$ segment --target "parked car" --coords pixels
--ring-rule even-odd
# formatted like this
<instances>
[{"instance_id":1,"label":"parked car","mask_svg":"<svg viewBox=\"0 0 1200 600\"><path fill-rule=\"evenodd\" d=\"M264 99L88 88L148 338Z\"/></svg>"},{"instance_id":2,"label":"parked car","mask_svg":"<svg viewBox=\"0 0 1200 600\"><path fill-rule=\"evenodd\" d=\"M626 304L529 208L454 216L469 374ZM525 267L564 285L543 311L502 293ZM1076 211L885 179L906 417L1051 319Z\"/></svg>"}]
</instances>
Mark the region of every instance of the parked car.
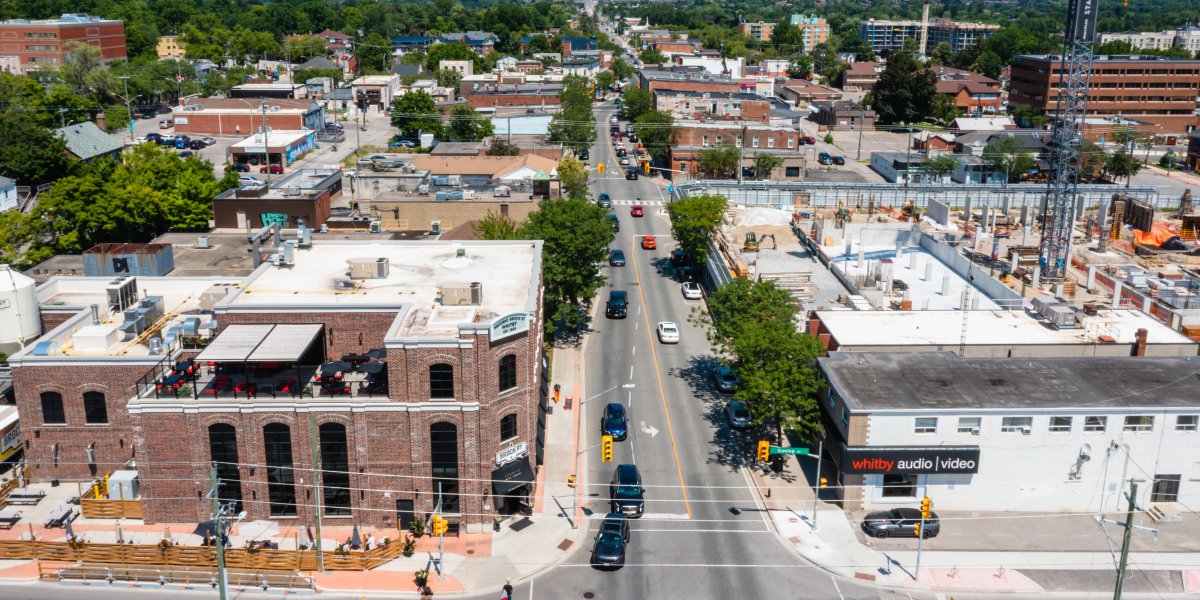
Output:
<instances>
[{"instance_id":1,"label":"parked car","mask_svg":"<svg viewBox=\"0 0 1200 600\"><path fill-rule=\"evenodd\" d=\"M642 249L656 249L656 237L649 235L645 235L647 236L643 236L641 244Z\"/></svg>"},{"instance_id":2,"label":"parked car","mask_svg":"<svg viewBox=\"0 0 1200 600\"><path fill-rule=\"evenodd\" d=\"M200 150L206 147L206 145L203 141L199 140L193 140L188 143L188 148L192 150Z\"/></svg>"},{"instance_id":3,"label":"parked car","mask_svg":"<svg viewBox=\"0 0 1200 600\"><path fill-rule=\"evenodd\" d=\"M832 156L827 152L822 152L818 154L818 160L819 164L824 165L830 165L833 161Z\"/></svg>"},{"instance_id":4,"label":"parked car","mask_svg":"<svg viewBox=\"0 0 1200 600\"><path fill-rule=\"evenodd\" d=\"M412 149L417 147L417 143L411 140L396 140L398 141L389 142L389 147L400 147Z\"/></svg>"},{"instance_id":5,"label":"parked car","mask_svg":"<svg viewBox=\"0 0 1200 600\"><path fill-rule=\"evenodd\" d=\"M805 144L814 145L816 142L815 138L811 136L806 136L802 138Z\"/></svg>"},{"instance_id":6,"label":"parked car","mask_svg":"<svg viewBox=\"0 0 1200 600\"><path fill-rule=\"evenodd\" d=\"M191 140L188 136L184 135L180 135L175 138L175 147L178 149L185 149L189 147Z\"/></svg>"},{"instance_id":7,"label":"parked car","mask_svg":"<svg viewBox=\"0 0 1200 600\"><path fill-rule=\"evenodd\" d=\"M716 367L712 372L712 377L714 384L719 391L726 393L731 393L735 391L739 383L737 376L732 370L725 366Z\"/></svg>"},{"instance_id":8,"label":"parked car","mask_svg":"<svg viewBox=\"0 0 1200 600\"><path fill-rule=\"evenodd\" d=\"M617 513L609 513L605 517L596 535L591 560L592 567L601 568L619 568L624 565L626 553L625 549L629 539L629 524L624 515Z\"/></svg>"},{"instance_id":9,"label":"parked car","mask_svg":"<svg viewBox=\"0 0 1200 600\"><path fill-rule=\"evenodd\" d=\"M597 205L602 208L610 208L612 205L612 203L610 195L606 193L600 193L597 198Z\"/></svg>"},{"instance_id":10,"label":"parked car","mask_svg":"<svg viewBox=\"0 0 1200 600\"><path fill-rule=\"evenodd\" d=\"M239 178L239 184L244 185L260 185L264 183L264 181L256 177L248 175L240 175Z\"/></svg>"},{"instance_id":11,"label":"parked car","mask_svg":"<svg viewBox=\"0 0 1200 600\"><path fill-rule=\"evenodd\" d=\"M268 173L268 171L272 174L284 174L284 168L278 164L262 165L259 170L260 173Z\"/></svg>"},{"instance_id":12,"label":"parked car","mask_svg":"<svg viewBox=\"0 0 1200 600\"><path fill-rule=\"evenodd\" d=\"M618 118L615 114L610 117L610 121L613 125L618 123Z\"/></svg>"},{"instance_id":13,"label":"parked car","mask_svg":"<svg viewBox=\"0 0 1200 600\"><path fill-rule=\"evenodd\" d=\"M642 205L633 205L631 208L631 216L636 217L644 217L644 209Z\"/></svg>"},{"instance_id":14,"label":"parked car","mask_svg":"<svg viewBox=\"0 0 1200 600\"><path fill-rule=\"evenodd\" d=\"M635 143L639 141L639 140L638 136L634 133L631 132L628 136L628 138L631 143Z\"/></svg>"},{"instance_id":15,"label":"parked car","mask_svg":"<svg viewBox=\"0 0 1200 600\"><path fill-rule=\"evenodd\" d=\"M620 290L611 290L606 306L606 316L609 318L625 318L627 315L628 302L627 297L627 292Z\"/></svg>"},{"instance_id":16,"label":"parked car","mask_svg":"<svg viewBox=\"0 0 1200 600\"><path fill-rule=\"evenodd\" d=\"M916 537L916 525L921 523L921 517L920 510L915 508L894 508L887 511L869 513L864 519L861 525L863 530L867 535L878 538L897 537ZM940 531L940 522L935 512L931 514L930 518L926 520L922 528L922 538L936 537Z\"/></svg>"},{"instance_id":17,"label":"parked car","mask_svg":"<svg viewBox=\"0 0 1200 600\"><path fill-rule=\"evenodd\" d=\"M625 148L618 146L616 150L616 156L619 158L625 158L627 155L627 151ZM622 164L628 164L627 162Z\"/></svg>"},{"instance_id":18,"label":"parked car","mask_svg":"<svg viewBox=\"0 0 1200 600\"><path fill-rule=\"evenodd\" d=\"M584 148L579 151L578 160L585 161L589 160L590 156L589 150L586 148Z\"/></svg>"},{"instance_id":19,"label":"parked car","mask_svg":"<svg viewBox=\"0 0 1200 600\"><path fill-rule=\"evenodd\" d=\"M185 159L192 156L192 152L188 150L185 150L180 152L178 156L182 159Z\"/></svg>"},{"instance_id":20,"label":"parked car","mask_svg":"<svg viewBox=\"0 0 1200 600\"><path fill-rule=\"evenodd\" d=\"M734 400L729 402L726 406L726 412L727 418L731 426L736 429L744 429L750 427L750 413L746 405L739 401Z\"/></svg>"},{"instance_id":21,"label":"parked car","mask_svg":"<svg viewBox=\"0 0 1200 600\"><path fill-rule=\"evenodd\" d=\"M145 135L143 141L157 144L161 144L163 136L158 133L153 132Z\"/></svg>"},{"instance_id":22,"label":"parked car","mask_svg":"<svg viewBox=\"0 0 1200 600\"><path fill-rule=\"evenodd\" d=\"M173 119L165 119L159 121L159 129L168 129L173 127L174 123Z\"/></svg>"},{"instance_id":23,"label":"parked car","mask_svg":"<svg viewBox=\"0 0 1200 600\"><path fill-rule=\"evenodd\" d=\"M609 435L618 441L626 439L628 434L628 423L624 406L618 403L609 403L605 408L601 421L601 431L602 435Z\"/></svg>"},{"instance_id":24,"label":"parked car","mask_svg":"<svg viewBox=\"0 0 1200 600\"><path fill-rule=\"evenodd\" d=\"M361 158L356 161L359 166L371 166L374 162L379 161L388 160L386 156L380 155L372 155L367 157Z\"/></svg>"},{"instance_id":25,"label":"parked car","mask_svg":"<svg viewBox=\"0 0 1200 600\"><path fill-rule=\"evenodd\" d=\"M201 141L207 146L211 146L216 144L217 143L215 139L211 137L204 137L199 141Z\"/></svg>"},{"instance_id":26,"label":"parked car","mask_svg":"<svg viewBox=\"0 0 1200 600\"><path fill-rule=\"evenodd\" d=\"M660 342L664 344L675 344L679 342L680 338L680 333L677 325L673 322L664 321L658 323L656 330Z\"/></svg>"},{"instance_id":27,"label":"parked car","mask_svg":"<svg viewBox=\"0 0 1200 600\"><path fill-rule=\"evenodd\" d=\"M671 250L670 259L672 266L678 267L687 264L688 258L686 251L679 249Z\"/></svg>"},{"instance_id":28,"label":"parked car","mask_svg":"<svg viewBox=\"0 0 1200 600\"><path fill-rule=\"evenodd\" d=\"M625 178L628 180L638 180L638 170L631 168L630 169L626 169L625 174Z\"/></svg>"},{"instance_id":29,"label":"parked car","mask_svg":"<svg viewBox=\"0 0 1200 600\"><path fill-rule=\"evenodd\" d=\"M804 145L808 144L808 138L804 136L802 136L797 139L797 144L800 145Z\"/></svg>"},{"instance_id":30,"label":"parked car","mask_svg":"<svg viewBox=\"0 0 1200 600\"><path fill-rule=\"evenodd\" d=\"M626 265L626 259L623 251L619 249L610 250L609 261L610 266L623 267Z\"/></svg>"},{"instance_id":31,"label":"parked car","mask_svg":"<svg viewBox=\"0 0 1200 600\"><path fill-rule=\"evenodd\" d=\"M842 156L838 155L833 157L833 164L838 165L845 165L845 158Z\"/></svg>"},{"instance_id":32,"label":"parked car","mask_svg":"<svg viewBox=\"0 0 1200 600\"><path fill-rule=\"evenodd\" d=\"M681 285L682 293L685 299L694 300L702 299L703 293L701 286L695 282L686 282Z\"/></svg>"},{"instance_id":33,"label":"parked car","mask_svg":"<svg viewBox=\"0 0 1200 600\"><path fill-rule=\"evenodd\" d=\"M645 490L642 486L642 480L635 464L620 464L615 468L613 477L610 483L610 499L613 511L629 517L641 517L644 513L645 502L644 497Z\"/></svg>"},{"instance_id":34,"label":"parked car","mask_svg":"<svg viewBox=\"0 0 1200 600\"><path fill-rule=\"evenodd\" d=\"M226 170L231 170L237 172L243 172L247 173L250 172L250 167L245 163L239 162L235 162L227 165Z\"/></svg>"},{"instance_id":35,"label":"parked car","mask_svg":"<svg viewBox=\"0 0 1200 600\"><path fill-rule=\"evenodd\" d=\"M176 144L176 137L173 135L168 135L166 136L161 136L159 139L159 144L164 147L173 148Z\"/></svg>"}]
</instances>

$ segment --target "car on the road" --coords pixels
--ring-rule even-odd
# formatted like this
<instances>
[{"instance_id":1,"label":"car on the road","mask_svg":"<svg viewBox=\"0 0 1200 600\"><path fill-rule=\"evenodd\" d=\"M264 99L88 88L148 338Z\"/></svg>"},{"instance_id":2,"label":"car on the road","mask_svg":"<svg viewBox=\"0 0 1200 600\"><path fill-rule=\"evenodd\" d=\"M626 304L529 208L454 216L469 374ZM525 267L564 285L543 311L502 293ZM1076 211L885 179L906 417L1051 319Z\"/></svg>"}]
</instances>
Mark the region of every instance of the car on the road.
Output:
<instances>
[{"instance_id":1,"label":"car on the road","mask_svg":"<svg viewBox=\"0 0 1200 600\"><path fill-rule=\"evenodd\" d=\"M803 139L804 144L813 145L816 143L816 139L814 137L810 136L805 136L801 139Z\"/></svg>"},{"instance_id":2,"label":"car on the road","mask_svg":"<svg viewBox=\"0 0 1200 600\"><path fill-rule=\"evenodd\" d=\"M610 121L613 125L618 123L618 118L615 114L610 116Z\"/></svg>"},{"instance_id":3,"label":"car on the road","mask_svg":"<svg viewBox=\"0 0 1200 600\"><path fill-rule=\"evenodd\" d=\"M899 537L916 537L916 525L921 523L921 511L916 508L894 508L887 511L869 513L864 519L861 526L865 534L876 538ZM930 518L925 520L921 534L923 538L935 537L940 531L940 522L935 512L930 514Z\"/></svg>"},{"instance_id":4,"label":"car on the road","mask_svg":"<svg viewBox=\"0 0 1200 600\"><path fill-rule=\"evenodd\" d=\"M624 267L626 264L626 258L622 249L611 249L609 257L609 266Z\"/></svg>"},{"instance_id":5,"label":"car on the road","mask_svg":"<svg viewBox=\"0 0 1200 600\"><path fill-rule=\"evenodd\" d=\"M641 244L642 249L657 249L656 239L653 235L647 235L643 236Z\"/></svg>"},{"instance_id":6,"label":"car on the road","mask_svg":"<svg viewBox=\"0 0 1200 600\"><path fill-rule=\"evenodd\" d=\"M610 499L613 511L629 517L641 517L644 513L645 504L644 495L645 491L642 485L642 480L635 464L620 464L615 468L613 477L610 484Z\"/></svg>"},{"instance_id":7,"label":"car on the road","mask_svg":"<svg viewBox=\"0 0 1200 600\"><path fill-rule=\"evenodd\" d=\"M263 180L253 176L247 175L242 175L238 177L239 181L239 184L244 186L249 185L260 185L266 183Z\"/></svg>"},{"instance_id":8,"label":"car on the road","mask_svg":"<svg viewBox=\"0 0 1200 600\"><path fill-rule=\"evenodd\" d=\"M248 164L241 162L235 162L227 165L226 170L231 170L237 172L244 172L246 173L250 172L250 168Z\"/></svg>"},{"instance_id":9,"label":"car on the road","mask_svg":"<svg viewBox=\"0 0 1200 600\"><path fill-rule=\"evenodd\" d=\"M642 205L633 205L631 208L631 216L636 217L644 217L644 209Z\"/></svg>"},{"instance_id":10,"label":"car on the road","mask_svg":"<svg viewBox=\"0 0 1200 600\"><path fill-rule=\"evenodd\" d=\"M833 160L831 155L827 152L822 152L818 154L818 163L822 165L828 165L832 164Z\"/></svg>"},{"instance_id":11,"label":"car on the road","mask_svg":"<svg viewBox=\"0 0 1200 600\"><path fill-rule=\"evenodd\" d=\"M620 166L628 166L630 165L630 161L628 157L623 156L619 158L619 162Z\"/></svg>"},{"instance_id":12,"label":"car on the road","mask_svg":"<svg viewBox=\"0 0 1200 600\"><path fill-rule=\"evenodd\" d=\"M619 568L623 566L625 561L626 547L628 543L630 530L628 522L624 515L617 513L609 513L605 517L596 535L591 560L592 567L601 568Z\"/></svg>"},{"instance_id":13,"label":"car on the road","mask_svg":"<svg viewBox=\"0 0 1200 600\"><path fill-rule=\"evenodd\" d=\"M626 440L628 433L628 422L624 405L617 403L610 403L606 405L601 421L601 431L602 435L611 435L616 441Z\"/></svg>"},{"instance_id":14,"label":"car on the road","mask_svg":"<svg viewBox=\"0 0 1200 600\"><path fill-rule=\"evenodd\" d=\"M800 145L804 145L808 144L807 139L807 137L803 136L802 136L797 139L797 144Z\"/></svg>"},{"instance_id":15,"label":"car on the road","mask_svg":"<svg viewBox=\"0 0 1200 600\"><path fill-rule=\"evenodd\" d=\"M616 154L618 158L627 158L628 151L624 147L618 146L616 149ZM628 164L628 161L622 164Z\"/></svg>"},{"instance_id":16,"label":"car on the road","mask_svg":"<svg viewBox=\"0 0 1200 600\"><path fill-rule=\"evenodd\" d=\"M597 205L602 208L608 208L612 206L612 203L610 195L606 193L599 193L597 200Z\"/></svg>"},{"instance_id":17,"label":"car on the road","mask_svg":"<svg viewBox=\"0 0 1200 600\"><path fill-rule=\"evenodd\" d=\"M750 427L750 413L746 405L739 401L734 400L729 402L726 406L726 412L727 418L731 426L736 429L744 429Z\"/></svg>"},{"instance_id":18,"label":"car on the road","mask_svg":"<svg viewBox=\"0 0 1200 600\"><path fill-rule=\"evenodd\" d=\"M606 316L613 319L626 317L628 305L627 292L622 290L611 290L606 306Z\"/></svg>"},{"instance_id":19,"label":"car on the road","mask_svg":"<svg viewBox=\"0 0 1200 600\"><path fill-rule=\"evenodd\" d=\"M843 156L838 155L833 157L833 164L841 166L841 165L845 165L846 162Z\"/></svg>"},{"instance_id":20,"label":"car on the road","mask_svg":"<svg viewBox=\"0 0 1200 600\"><path fill-rule=\"evenodd\" d=\"M680 332L678 326L673 322L666 321L658 323L656 328L659 341L664 344L672 344L679 343L680 337Z\"/></svg>"},{"instance_id":21,"label":"car on the road","mask_svg":"<svg viewBox=\"0 0 1200 600\"><path fill-rule=\"evenodd\" d=\"M582 161L586 161L589 160L590 156L589 150L586 148L579 150L578 159Z\"/></svg>"},{"instance_id":22,"label":"car on the road","mask_svg":"<svg viewBox=\"0 0 1200 600\"><path fill-rule=\"evenodd\" d=\"M631 143L635 143L639 141L637 134L632 132L628 134L628 138Z\"/></svg>"},{"instance_id":23,"label":"car on the road","mask_svg":"<svg viewBox=\"0 0 1200 600\"><path fill-rule=\"evenodd\" d=\"M285 169L281 165L277 164L262 165L259 170L260 173L283 174Z\"/></svg>"},{"instance_id":24,"label":"car on the road","mask_svg":"<svg viewBox=\"0 0 1200 600\"><path fill-rule=\"evenodd\" d=\"M626 169L625 174L625 178L628 180L638 180L638 170L631 168L630 169Z\"/></svg>"},{"instance_id":25,"label":"car on the road","mask_svg":"<svg viewBox=\"0 0 1200 600\"><path fill-rule=\"evenodd\" d=\"M607 217L612 227L614 232L620 232L620 223L618 218L616 214L612 212L607 213Z\"/></svg>"},{"instance_id":26,"label":"car on the road","mask_svg":"<svg viewBox=\"0 0 1200 600\"><path fill-rule=\"evenodd\" d=\"M697 300L702 299L703 293L701 286L697 283L693 281L682 283L681 290L684 298L690 300Z\"/></svg>"},{"instance_id":27,"label":"car on the road","mask_svg":"<svg viewBox=\"0 0 1200 600\"><path fill-rule=\"evenodd\" d=\"M671 251L670 258L671 265L677 267L686 264L688 261L688 257L687 252L681 249L676 249Z\"/></svg>"},{"instance_id":28,"label":"car on the road","mask_svg":"<svg viewBox=\"0 0 1200 600\"><path fill-rule=\"evenodd\" d=\"M720 392L731 393L735 391L739 383L737 376L731 369L725 366L716 367L712 372L712 378L715 386Z\"/></svg>"}]
</instances>

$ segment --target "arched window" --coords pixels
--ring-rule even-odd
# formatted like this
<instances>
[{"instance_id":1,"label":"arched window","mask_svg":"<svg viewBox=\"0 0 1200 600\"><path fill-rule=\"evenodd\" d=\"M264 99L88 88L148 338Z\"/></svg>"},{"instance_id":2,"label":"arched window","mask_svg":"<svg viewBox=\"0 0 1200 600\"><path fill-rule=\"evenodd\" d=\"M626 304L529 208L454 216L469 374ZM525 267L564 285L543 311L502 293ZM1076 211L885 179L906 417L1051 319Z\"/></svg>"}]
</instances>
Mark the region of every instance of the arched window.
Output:
<instances>
[{"instance_id":1,"label":"arched window","mask_svg":"<svg viewBox=\"0 0 1200 600\"><path fill-rule=\"evenodd\" d=\"M517 437L517 417L516 412L503 417L500 422L501 442L509 440Z\"/></svg>"},{"instance_id":2,"label":"arched window","mask_svg":"<svg viewBox=\"0 0 1200 600\"><path fill-rule=\"evenodd\" d=\"M41 395L41 400L43 420L43 424L66 424L66 417L61 394L54 392L43 392Z\"/></svg>"},{"instance_id":3,"label":"arched window","mask_svg":"<svg viewBox=\"0 0 1200 600\"><path fill-rule=\"evenodd\" d=\"M339 423L326 423L319 426L320 452L322 472L323 496L325 514L331 516L345 516L351 514L351 500L348 458L348 448L346 427Z\"/></svg>"},{"instance_id":4,"label":"arched window","mask_svg":"<svg viewBox=\"0 0 1200 600\"><path fill-rule=\"evenodd\" d=\"M499 390L504 391L517 387L517 379L516 354L509 354L501 358L499 365Z\"/></svg>"},{"instance_id":5,"label":"arched window","mask_svg":"<svg viewBox=\"0 0 1200 600\"><path fill-rule=\"evenodd\" d=\"M433 493L437 494L439 484L441 484L442 501L443 511L451 513L459 513L458 490L458 458L457 429L454 424L446 422L438 422L430 426L430 454L432 469Z\"/></svg>"},{"instance_id":6,"label":"arched window","mask_svg":"<svg viewBox=\"0 0 1200 600\"><path fill-rule=\"evenodd\" d=\"M83 393L83 398L85 417L85 422L89 424L104 424L108 423L107 409L104 393L92 391Z\"/></svg>"},{"instance_id":7,"label":"arched window","mask_svg":"<svg viewBox=\"0 0 1200 600\"><path fill-rule=\"evenodd\" d=\"M218 481L218 497L221 504L235 504L234 512L240 512L242 508L242 494L240 477L236 431L234 426L223 423L212 424L208 429L211 461L216 466Z\"/></svg>"},{"instance_id":8,"label":"arched window","mask_svg":"<svg viewBox=\"0 0 1200 600\"><path fill-rule=\"evenodd\" d=\"M449 364L441 363L429 366L430 392L430 397L437 399L449 399L454 398L453 366Z\"/></svg>"},{"instance_id":9,"label":"arched window","mask_svg":"<svg viewBox=\"0 0 1200 600\"><path fill-rule=\"evenodd\" d=\"M271 516L292 516L296 514L296 502L290 433L290 428L285 424L274 423L264 426L263 433L270 507Z\"/></svg>"}]
</instances>

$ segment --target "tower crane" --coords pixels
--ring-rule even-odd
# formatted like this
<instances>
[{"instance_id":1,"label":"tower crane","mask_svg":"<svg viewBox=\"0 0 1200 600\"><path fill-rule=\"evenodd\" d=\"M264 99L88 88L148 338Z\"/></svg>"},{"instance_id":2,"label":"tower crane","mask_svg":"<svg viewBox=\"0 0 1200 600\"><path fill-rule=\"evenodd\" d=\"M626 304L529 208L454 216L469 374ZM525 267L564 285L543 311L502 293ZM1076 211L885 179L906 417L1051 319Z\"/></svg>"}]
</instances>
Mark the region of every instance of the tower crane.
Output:
<instances>
[{"instance_id":1,"label":"tower crane","mask_svg":"<svg viewBox=\"0 0 1200 600\"><path fill-rule=\"evenodd\" d=\"M920 32L919 49L921 57L928 57L928 32L930 5L930 0L923 0L923 8Z\"/></svg>"},{"instance_id":2,"label":"tower crane","mask_svg":"<svg viewBox=\"0 0 1200 600\"><path fill-rule=\"evenodd\" d=\"M1098 13L1098 0L1070 0L1068 7L1068 18L1061 65L1054 123L1050 146L1050 170L1046 194L1041 207L1043 219L1039 252L1040 278L1048 282L1061 282L1066 280L1077 193L1082 137L1087 104Z\"/></svg>"}]
</instances>

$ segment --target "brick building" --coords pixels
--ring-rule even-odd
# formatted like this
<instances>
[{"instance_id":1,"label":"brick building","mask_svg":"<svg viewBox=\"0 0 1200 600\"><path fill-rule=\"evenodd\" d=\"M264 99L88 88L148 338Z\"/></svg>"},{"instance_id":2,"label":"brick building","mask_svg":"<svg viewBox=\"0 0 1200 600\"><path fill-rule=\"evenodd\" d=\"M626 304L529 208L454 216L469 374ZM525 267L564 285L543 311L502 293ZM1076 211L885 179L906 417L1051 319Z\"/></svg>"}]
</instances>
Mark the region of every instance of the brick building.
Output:
<instances>
[{"instance_id":1,"label":"brick building","mask_svg":"<svg viewBox=\"0 0 1200 600\"><path fill-rule=\"evenodd\" d=\"M789 20L789 24L800 29L804 52L811 52L817 44L826 43L831 30L826 20L820 17L797 14L792 14Z\"/></svg>"},{"instance_id":2,"label":"brick building","mask_svg":"<svg viewBox=\"0 0 1200 600\"><path fill-rule=\"evenodd\" d=\"M738 24L738 33L751 39L758 41L770 41L776 24L771 22L744 22Z\"/></svg>"},{"instance_id":3,"label":"brick building","mask_svg":"<svg viewBox=\"0 0 1200 600\"><path fill-rule=\"evenodd\" d=\"M937 78L936 93L954 97L955 106L966 114L971 115L991 114L1001 112L1001 93L999 81L971 71L939 65L931 68Z\"/></svg>"},{"instance_id":4,"label":"brick building","mask_svg":"<svg viewBox=\"0 0 1200 600\"><path fill-rule=\"evenodd\" d=\"M707 118L726 120L740 119L768 124L771 113L771 100L751 94L720 92L698 92L678 90L660 90L654 94L655 109L668 112L682 119Z\"/></svg>"},{"instance_id":5,"label":"brick building","mask_svg":"<svg viewBox=\"0 0 1200 600\"><path fill-rule=\"evenodd\" d=\"M73 42L92 46L100 49L100 60L105 63L127 58L124 23L119 20L110 20L85 14L65 14L57 19L39 20L11 19L0 23L0 56L16 57L21 73L58 68L62 65L64 57Z\"/></svg>"},{"instance_id":6,"label":"brick building","mask_svg":"<svg viewBox=\"0 0 1200 600\"><path fill-rule=\"evenodd\" d=\"M296 227L301 218L308 227L317 228L326 223L331 213L331 201L341 195L343 183L342 171L338 169L301 169L264 185L244 185L223 192L213 199L213 211L215 227L244 230L248 227L257 228L276 223L286 228Z\"/></svg>"},{"instance_id":7,"label":"brick building","mask_svg":"<svg viewBox=\"0 0 1200 600\"><path fill-rule=\"evenodd\" d=\"M654 93L660 90L674 91L715 92L737 93L743 91L742 83L733 80L728 77L706 73L702 68L694 67L680 67L671 69L642 69L638 71L639 87Z\"/></svg>"},{"instance_id":8,"label":"brick building","mask_svg":"<svg viewBox=\"0 0 1200 600\"><path fill-rule=\"evenodd\" d=\"M1186 168L1194 172L1200 172L1200 129L1189 132L1188 145L1185 160Z\"/></svg>"},{"instance_id":9,"label":"brick building","mask_svg":"<svg viewBox=\"0 0 1200 600\"><path fill-rule=\"evenodd\" d=\"M325 118L324 107L315 101L303 99L205 98L188 97L183 99L183 104L172 109L176 133L196 135L247 135L262 128L264 119L271 130L318 130L322 128Z\"/></svg>"},{"instance_id":10,"label":"brick building","mask_svg":"<svg viewBox=\"0 0 1200 600\"><path fill-rule=\"evenodd\" d=\"M828 130L840 131L864 129L873 132L876 113L862 105L854 102L838 100L840 101L820 101L812 103L811 119Z\"/></svg>"},{"instance_id":11,"label":"brick building","mask_svg":"<svg viewBox=\"0 0 1200 600\"><path fill-rule=\"evenodd\" d=\"M541 457L545 384L543 380L540 242L471 242L319 241L307 245L302 238L298 247L289 241L247 276L99 278L55 277L38 289L40 303L76 312L12 358L14 388L27 443L25 454L36 480L85 480L125 467L135 455L146 522L195 522L208 519L210 464L217 463L220 499L247 512L247 519L272 518L287 523L313 523L318 492L326 521L405 528L413 515L432 511L441 482L443 510L454 527L481 532L494 515L515 511L530 496ZM323 469L319 491L314 484L315 456Z\"/></svg>"},{"instance_id":12,"label":"brick building","mask_svg":"<svg viewBox=\"0 0 1200 600\"><path fill-rule=\"evenodd\" d=\"M1193 130L1197 124L1196 99L1200 94L1200 60L1188 60L1149 55L1125 56L1094 56L1086 115L1099 117L1120 116L1160 126L1162 134L1182 134ZM1011 106L1028 106L1054 114L1062 62L1058 56L1038 55L1022 55L1013 58L1009 100Z\"/></svg>"},{"instance_id":13,"label":"brick building","mask_svg":"<svg viewBox=\"0 0 1200 600\"><path fill-rule=\"evenodd\" d=\"M743 148L742 167L753 167L755 155L759 153L771 154L784 160L770 178L774 180L800 180L806 173L806 169L802 146L800 140L804 135L801 130L791 127L772 126L744 121L740 123L734 122L703 123L699 122L678 122L674 131L668 160L670 169L678 172L685 177L703 177L699 161L702 151L720 146Z\"/></svg>"},{"instance_id":14,"label":"brick building","mask_svg":"<svg viewBox=\"0 0 1200 600\"><path fill-rule=\"evenodd\" d=\"M563 87L560 83L542 84L533 83L519 84L467 85L464 81L460 88L460 93L474 109L489 108L495 109L497 114L505 111L504 109L518 109L522 112L527 109L537 108L543 110L552 107L556 110L561 103L560 95Z\"/></svg>"},{"instance_id":15,"label":"brick building","mask_svg":"<svg viewBox=\"0 0 1200 600\"><path fill-rule=\"evenodd\" d=\"M878 80L885 65L881 62L869 61L851 63L843 73L843 91L871 91Z\"/></svg>"}]
</instances>

